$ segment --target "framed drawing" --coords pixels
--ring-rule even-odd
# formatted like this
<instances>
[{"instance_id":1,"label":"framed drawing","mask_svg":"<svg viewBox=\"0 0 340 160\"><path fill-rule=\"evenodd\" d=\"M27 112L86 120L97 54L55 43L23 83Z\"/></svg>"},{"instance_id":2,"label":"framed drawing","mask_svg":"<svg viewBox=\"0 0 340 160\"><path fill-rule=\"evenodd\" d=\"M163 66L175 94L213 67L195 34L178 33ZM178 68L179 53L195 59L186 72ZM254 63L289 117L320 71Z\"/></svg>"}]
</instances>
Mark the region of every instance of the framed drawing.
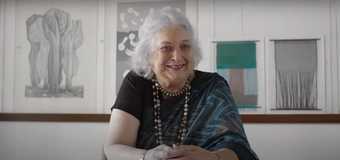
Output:
<instances>
[{"instance_id":1,"label":"framed drawing","mask_svg":"<svg viewBox=\"0 0 340 160\"><path fill-rule=\"evenodd\" d=\"M268 74L267 78L268 84L268 103L270 107L267 112L274 113L325 113L329 112L325 104L325 95L324 50L324 42L322 36L307 36L303 37L284 37L276 38L272 37L267 39L267 61L268 65L267 68Z\"/></svg>"},{"instance_id":2,"label":"framed drawing","mask_svg":"<svg viewBox=\"0 0 340 160\"><path fill-rule=\"evenodd\" d=\"M215 41L215 45L216 63L216 68L217 72L227 80L230 86L235 102L239 109L241 113L264 113L266 105L265 104L264 64L263 47L263 43L260 39L252 40L238 39L240 40L231 40Z\"/></svg>"},{"instance_id":3,"label":"framed drawing","mask_svg":"<svg viewBox=\"0 0 340 160\"><path fill-rule=\"evenodd\" d=\"M172 7L177 9L186 14L186 0L168 0L140 1L124 1L122 0L117 2L117 20L116 49L116 93L119 89L121 84L124 77L128 72L130 68L129 63L129 59L135 47L138 40L138 30L148 13L152 12L156 9L160 9L166 7Z\"/></svg>"},{"instance_id":4,"label":"framed drawing","mask_svg":"<svg viewBox=\"0 0 340 160\"><path fill-rule=\"evenodd\" d=\"M59 1L29 0L6 1L6 11L5 36L7 40L5 43L5 55L4 94L3 104L2 112L29 113L97 113L102 110L98 105L98 85L97 81L101 79L97 73L97 68L101 67L97 60L99 57L98 48L102 47L98 38L100 33L101 27L98 23L103 16L100 11L104 8L101 5L103 0L81 0Z\"/></svg>"}]
</instances>

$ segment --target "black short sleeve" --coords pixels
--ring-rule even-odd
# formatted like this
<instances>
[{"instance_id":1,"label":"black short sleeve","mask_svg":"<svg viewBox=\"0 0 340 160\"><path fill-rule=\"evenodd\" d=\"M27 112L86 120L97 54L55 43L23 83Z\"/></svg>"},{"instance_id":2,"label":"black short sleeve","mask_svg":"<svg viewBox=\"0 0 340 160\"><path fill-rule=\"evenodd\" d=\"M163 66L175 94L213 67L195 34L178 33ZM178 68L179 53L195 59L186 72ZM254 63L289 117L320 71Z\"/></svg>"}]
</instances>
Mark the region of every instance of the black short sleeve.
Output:
<instances>
[{"instance_id":1,"label":"black short sleeve","mask_svg":"<svg viewBox=\"0 0 340 160\"><path fill-rule=\"evenodd\" d=\"M121 86L114 104L111 109L115 108L120 109L124 111L129 113L134 116L139 120L141 120L143 108L143 96L144 92L145 84L147 80L142 77L138 76L135 72L131 71L126 75L126 76L123 81Z\"/></svg>"}]
</instances>

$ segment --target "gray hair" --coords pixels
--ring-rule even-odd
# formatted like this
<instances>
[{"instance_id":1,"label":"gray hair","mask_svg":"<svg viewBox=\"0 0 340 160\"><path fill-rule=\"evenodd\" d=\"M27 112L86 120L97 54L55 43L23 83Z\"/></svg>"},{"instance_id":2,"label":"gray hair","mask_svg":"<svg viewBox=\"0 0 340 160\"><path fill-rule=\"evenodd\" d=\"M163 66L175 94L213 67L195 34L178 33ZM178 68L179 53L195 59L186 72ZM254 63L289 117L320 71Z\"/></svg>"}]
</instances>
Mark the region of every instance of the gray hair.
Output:
<instances>
[{"instance_id":1,"label":"gray hair","mask_svg":"<svg viewBox=\"0 0 340 160\"><path fill-rule=\"evenodd\" d=\"M151 45L152 43L152 38L163 28L173 25L178 25L183 27L185 31L187 31L191 37L192 41L193 59L193 64L195 69L201 59L201 52L198 43L194 37L194 32L192 27L190 23L186 17L180 12L173 8L167 7L156 11L149 13L141 27L139 28L139 32L138 34L139 40L132 56L131 59L132 70L139 75L148 79L152 78L154 74L152 71L152 66L149 61L151 57L152 51Z\"/></svg>"}]
</instances>

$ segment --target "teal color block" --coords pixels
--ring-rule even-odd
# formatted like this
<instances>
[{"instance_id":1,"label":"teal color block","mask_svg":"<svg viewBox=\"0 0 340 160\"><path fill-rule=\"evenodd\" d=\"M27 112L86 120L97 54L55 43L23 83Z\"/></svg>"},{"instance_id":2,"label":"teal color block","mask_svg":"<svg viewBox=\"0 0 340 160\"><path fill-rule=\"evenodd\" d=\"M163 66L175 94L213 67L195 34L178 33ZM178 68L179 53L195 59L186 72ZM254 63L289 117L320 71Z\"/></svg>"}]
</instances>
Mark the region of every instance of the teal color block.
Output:
<instances>
[{"instance_id":1,"label":"teal color block","mask_svg":"<svg viewBox=\"0 0 340 160\"><path fill-rule=\"evenodd\" d=\"M229 68L229 69L233 68L235 69L240 68L238 69L247 68L256 68L256 46L255 42L251 41L245 41L243 42L221 42L217 43L217 69Z\"/></svg>"}]
</instances>

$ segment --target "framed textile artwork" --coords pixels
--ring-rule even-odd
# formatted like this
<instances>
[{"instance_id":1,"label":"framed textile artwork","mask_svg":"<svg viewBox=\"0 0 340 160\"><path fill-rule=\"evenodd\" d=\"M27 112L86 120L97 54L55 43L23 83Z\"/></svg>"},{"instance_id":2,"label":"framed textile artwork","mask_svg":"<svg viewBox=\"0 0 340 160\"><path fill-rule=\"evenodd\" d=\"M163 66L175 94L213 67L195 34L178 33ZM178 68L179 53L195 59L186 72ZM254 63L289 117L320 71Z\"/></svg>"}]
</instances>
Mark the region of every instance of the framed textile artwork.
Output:
<instances>
[{"instance_id":1,"label":"framed textile artwork","mask_svg":"<svg viewBox=\"0 0 340 160\"><path fill-rule=\"evenodd\" d=\"M324 59L323 40L322 36L317 36L313 37L292 37L270 38L267 40L268 56L268 77L269 84L268 93L271 93L267 103L271 105L270 106L269 112L276 113L321 113L330 111L325 107L325 90Z\"/></svg>"},{"instance_id":2,"label":"framed textile artwork","mask_svg":"<svg viewBox=\"0 0 340 160\"><path fill-rule=\"evenodd\" d=\"M217 43L217 69L218 73L224 77L228 82L230 86L232 93L238 107L241 108L257 108L257 99L258 95L257 90L257 84L256 61L256 46L255 42L226 42L222 43Z\"/></svg>"}]
</instances>

